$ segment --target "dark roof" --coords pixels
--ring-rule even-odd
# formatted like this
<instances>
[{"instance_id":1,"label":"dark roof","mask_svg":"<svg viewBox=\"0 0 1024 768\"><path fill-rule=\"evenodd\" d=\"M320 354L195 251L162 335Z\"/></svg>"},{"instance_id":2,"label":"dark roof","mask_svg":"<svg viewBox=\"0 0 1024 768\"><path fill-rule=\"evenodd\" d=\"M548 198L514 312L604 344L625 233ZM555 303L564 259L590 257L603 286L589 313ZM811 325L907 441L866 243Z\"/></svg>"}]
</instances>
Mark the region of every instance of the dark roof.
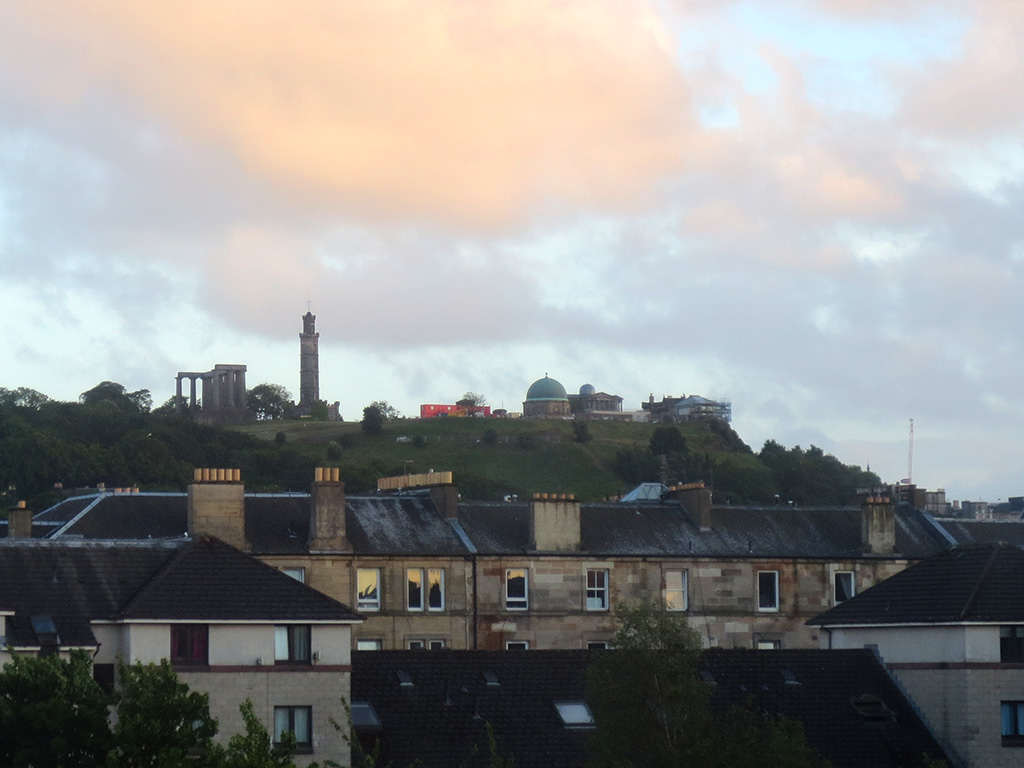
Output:
<instances>
[{"instance_id":1,"label":"dark roof","mask_svg":"<svg viewBox=\"0 0 1024 768\"><path fill-rule=\"evenodd\" d=\"M404 766L419 760L425 768L488 766L489 760L486 723L493 728L499 755L514 759L514 765L535 768L569 768L583 765L589 731L565 728L552 702L563 700L583 700L588 651L375 651L353 653L352 702L370 702L383 725L381 764ZM413 685L401 686L397 673L406 672ZM483 673L491 672L499 685L488 685ZM470 760L474 745L479 752Z\"/></svg>"},{"instance_id":2,"label":"dark roof","mask_svg":"<svg viewBox=\"0 0 1024 768\"><path fill-rule=\"evenodd\" d=\"M343 604L303 584L272 567L212 537L198 537L180 549L119 613L117 618L214 621L361 621L360 617Z\"/></svg>"},{"instance_id":3,"label":"dark roof","mask_svg":"<svg viewBox=\"0 0 1024 768\"><path fill-rule=\"evenodd\" d=\"M925 725L890 677L874 653L865 649L847 650L783 650L763 651L714 649L704 652L699 666L713 675L712 704L720 712L734 706L749 706L760 712L792 718L801 722L809 745L838 768L902 766L919 766L923 755L948 760Z\"/></svg>"},{"instance_id":4,"label":"dark roof","mask_svg":"<svg viewBox=\"0 0 1024 768\"><path fill-rule=\"evenodd\" d=\"M589 730L566 729L558 715L553 702L584 700L586 669L592 654L610 651L378 651L353 653L352 702L370 702L380 720L381 728L364 732L367 738L382 737L382 762L403 766L420 759L425 768L488 765L485 723L492 724L500 757L513 758L515 766L548 767L583 766ZM715 650L705 652L699 666L713 676L712 705L721 713L735 706L752 706L757 711L801 720L810 745L839 768L918 766L922 755L945 760L945 755L873 654L865 650L821 651ZM491 672L498 685L488 686L484 674ZM405 673L411 685L400 685L399 672ZM474 759L467 760L475 744L481 750ZM782 670L787 670L793 682L787 682Z\"/></svg>"},{"instance_id":5,"label":"dark roof","mask_svg":"<svg viewBox=\"0 0 1024 768\"><path fill-rule=\"evenodd\" d=\"M0 610L15 611L15 616L10 623L13 636L7 639L17 646L36 646L38 642L28 618L34 616L50 616L56 622L63 642L68 645L96 645L87 624L90 619L110 619L176 552L175 546L126 544L114 546L80 542L60 544L30 540L6 540L0 546Z\"/></svg>"},{"instance_id":6,"label":"dark roof","mask_svg":"<svg viewBox=\"0 0 1024 768\"><path fill-rule=\"evenodd\" d=\"M271 567L215 539L202 537L189 541L161 542L117 542L10 540L0 541L0 611L11 612L9 641L19 647L38 645L39 621L33 630L32 617L48 617L55 623L63 646L96 645L89 623L98 620L142 619L211 621L220 620L287 621L359 621L359 616L342 604L302 584Z\"/></svg>"},{"instance_id":7,"label":"dark roof","mask_svg":"<svg viewBox=\"0 0 1024 768\"><path fill-rule=\"evenodd\" d=\"M354 551L361 554L398 555L463 555L469 552L449 522L439 514L428 494L423 495L348 497L347 535Z\"/></svg>"},{"instance_id":8,"label":"dark roof","mask_svg":"<svg viewBox=\"0 0 1024 768\"><path fill-rule=\"evenodd\" d=\"M675 502L653 503L616 503L584 503L581 508L581 551L585 554L614 556L809 557L844 559L861 557L861 512L859 508L765 507L714 506L710 530L702 530L688 511ZM479 552L487 554L526 554L530 549L530 512L528 503L461 503L459 510L459 521ZM925 514L908 508L898 508L895 515L897 552L907 558L923 558L949 545L946 539Z\"/></svg>"},{"instance_id":9,"label":"dark roof","mask_svg":"<svg viewBox=\"0 0 1024 768\"><path fill-rule=\"evenodd\" d=\"M996 623L1024 621L1024 550L1010 544L980 544L954 547L917 563L809 621L816 625L863 625L942 624L968 622Z\"/></svg>"},{"instance_id":10,"label":"dark roof","mask_svg":"<svg viewBox=\"0 0 1024 768\"><path fill-rule=\"evenodd\" d=\"M1020 521L990 521L941 519L936 521L949 535L954 542L959 544L982 543L1011 543L1020 546L1024 546L1024 524Z\"/></svg>"}]
</instances>

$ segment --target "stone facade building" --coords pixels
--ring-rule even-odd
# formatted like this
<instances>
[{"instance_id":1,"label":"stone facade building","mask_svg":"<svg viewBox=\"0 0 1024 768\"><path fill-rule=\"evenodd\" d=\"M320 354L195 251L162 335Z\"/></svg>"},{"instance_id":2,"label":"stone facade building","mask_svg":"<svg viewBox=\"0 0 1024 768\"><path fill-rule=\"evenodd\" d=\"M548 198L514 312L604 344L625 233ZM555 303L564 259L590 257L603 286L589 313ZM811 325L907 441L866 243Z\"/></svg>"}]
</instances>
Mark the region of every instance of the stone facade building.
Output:
<instances>
[{"instance_id":1,"label":"stone facade building","mask_svg":"<svg viewBox=\"0 0 1024 768\"><path fill-rule=\"evenodd\" d=\"M732 648L818 647L820 630L804 624L809 618L949 545L948 534L923 513L874 499L859 508L713 507L709 489L685 486L654 502L583 504L569 497L536 498L528 502L461 503L455 485L445 484L391 495L347 496L336 469L319 469L310 494L246 494L234 471L200 471L188 494L99 494L69 500L34 517L35 534L54 538L119 539L176 538L212 533L359 611L366 621L353 630L356 648L552 649L598 647L608 642L616 628L615 606L622 602L659 601L671 610L684 611L706 646Z\"/></svg>"},{"instance_id":2,"label":"stone facade building","mask_svg":"<svg viewBox=\"0 0 1024 768\"><path fill-rule=\"evenodd\" d=\"M564 386L556 380L550 378L545 374L544 378L536 381L529 387L523 406L523 418L567 418L571 416L571 410L569 400Z\"/></svg>"}]
</instances>

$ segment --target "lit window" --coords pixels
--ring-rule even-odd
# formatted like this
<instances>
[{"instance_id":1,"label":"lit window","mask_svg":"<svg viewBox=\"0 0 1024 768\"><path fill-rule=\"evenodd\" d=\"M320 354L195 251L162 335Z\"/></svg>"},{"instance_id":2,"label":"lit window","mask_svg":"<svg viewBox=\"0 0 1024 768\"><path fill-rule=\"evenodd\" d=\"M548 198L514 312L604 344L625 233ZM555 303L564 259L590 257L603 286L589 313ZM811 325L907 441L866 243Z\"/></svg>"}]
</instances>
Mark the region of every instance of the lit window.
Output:
<instances>
[{"instance_id":1,"label":"lit window","mask_svg":"<svg viewBox=\"0 0 1024 768\"><path fill-rule=\"evenodd\" d=\"M1000 662L1024 662L1024 626L1000 626Z\"/></svg>"},{"instance_id":2,"label":"lit window","mask_svg":"<svg viewBox=\"0 0 1024 768\"><path fill-rule=\"evenodd\" d=\"M853 597L855 593L854 573L851 571L838 571L834 573L834 603L836 605Z\"/></svg>"},{"instance_id":3,"label":"lit window","mask_svg":"<svg viewBox=\"0 0 1024 768\"><path fill-rule=\"evenodd\" d=\"M192 624L171 625L171 663L176 664L208 664L208 625Z\"/></svg>"},{"instance_id":4,"label":"lit window","mask_svg":"<svg viewBox=\"0 0 1024 768\"><path fill-rule=\"evenodd\" d=\"M666 611L688 611L688 574L686 570L665 571L665 583L664 596Z\"/></svg>"},{"instance_id":5,"label":"lit window","mask_svg":"<svg viewBox=\"0 0 1024 768\"><path fill-rule=\"evenodd\" d=\"M357 639L356 644L356 650L361 651L377 651L382 649L382 641L379 639Z\"/></svg>"},{"instance_id":6,"label":"lit window","mask_svg":"<svg viewBox=\"0 0 1024 768\"><path fill-rule=\"evenodd\" d=\"M581 729L594 728L594 718L587 704L582 701L556 701L554 704L566 728Z\"/></svg>"},{"instance_id":7,"label":"lit window","mask_svg":"<svg viewBox=\"0 0 1024 768\"><path fill-rule=\"evenodd\" d=\"M431 611L440 611L444 610L444 569L438 568L427 569L427 609Z\"/></svg>"},{"instance_id":8,"label":"lit window","mask_svg":"<svg viewBox=\"0 0 1024 768\"><path fill-rule=\"evenodd\" d=\"M381 607L380 588L380 569L357 569L357 609L365 611L379 611Z\"/></svg>"},{"instance_id":9,"label":"lit window","mask_svg":"<svg viewBox=\"0 0 1024 768\"><path fill-rule=\"evenodd\" d=\"M274 743L281 743L285 734L290 733L294 735L296 747L300 749L312 750L311 706L281 706L274 708Z\"/></svg>"},{"instance_id":10,"label":"lit window","mask_svg":"<svg viewBox=\"0 0 1024 768\"><path fill-rule=\"evenodd\" d=\"M1024 701L1002 701L1001 706L1001 733L1004 745L1024 746Z\"/></svg>"},{"instance_id":11,"label":"lit window","mask_svg":"<svg viewBox=\"0 0 1024 768\"><path fill-rule=\"evenodd\" d=\"M779 571L758 571L757 591L758 611L779 611Z\"/></svg>"},{"instance_id":12,"label":"lit window","mask_svg":"<svg viewBox=\"0 0 1024 768\"><path fill-rule=\"evenodd\" d=\"M407 608L411 611L419 611L423 610L423 570L418 568L411 568L407 570Z\"/></svg>"},{"instance_id":13,"label":"lit window","mask_svg":"<svg viewBox=\"0 0 1024 768\"><path fill-rule=\"evenodd\" d=\"M301 567L287 567L281 569L282 573L296 580L301 583L305 583L305 569Z\"/></svg>"},{"instance_id":14,"label":"lit window","mask_svg":"<svg viewBox=\"0 0 1024 768\"><path fill-rule=\"evenodd\" d=\"M586 573L587 582L586 595L586 606L587 610L608 610L608 570L604 569L588 569Z\"/></svg>"},{"instance_id":15,"label":"lit window","mask_svg":"<svg viewBox=\"0 0 1024 768\"><path fill-rule=\"evenodd\" d=\"M756 650L778 650L780 647L780 641L772 639L758 639L756 642Z\"/></svg>"},{"instance_id":16,"label":"lit window","mask_svg":"<svg viewBox=\"0 0 1024 768\"><path fill-rule=\"evenodd\" d=\"M505 646L506 650L528 650L529 646L528 641L506 641Z\"/></svg>"},{"instance_id":17,"label":"lit window","mask_svg":"<svg viewBox=\"0 0 1024 768\"><path fill-rule=\"evenodd\" d=\"M528 609L528 569L506 569L506 608L510 610L524 610Z\"/></svg>"},{"instance_id":18,"label":"lit window","mask_svg":"<svg viewBox=\"0 0 1024 768\"><path fill-rule=\"evenodd\" d=\"M310 649L311 641L310 625L287 625L275 627L275 661L279 663L286 663L309 664L311 657Z\"/></svg>"}]
</instances>

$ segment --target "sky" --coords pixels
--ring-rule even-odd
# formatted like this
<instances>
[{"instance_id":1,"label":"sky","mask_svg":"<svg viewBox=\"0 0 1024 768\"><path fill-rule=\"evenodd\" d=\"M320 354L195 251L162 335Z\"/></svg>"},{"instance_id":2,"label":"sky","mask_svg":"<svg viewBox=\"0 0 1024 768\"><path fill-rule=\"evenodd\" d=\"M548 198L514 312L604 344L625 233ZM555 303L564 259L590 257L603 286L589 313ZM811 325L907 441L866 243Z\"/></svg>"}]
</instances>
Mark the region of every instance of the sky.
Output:
<instances>
[{"instance_id":1,"label":"sky","mask_svg":"<svg viewBox=\"0 0 1024 768\"><path fill-rule=\"evenodd\" d=\"M292 0L182 0L162 4L111 0L5 0L0 39L0 387L26 386L66 401L106 379L151 392L157 405L173 395L175 373L244 363L248 386L276 382L298 395L301 316L311 308L320 337L320 394L353 420L371 400L386 400L409 416L423 403L451 403L470 390L516 412L531 382L548 374L574 393L585 383L623 397L628 411L652 396L692 394L731 399L736 432L757 451L766 439L824 450L894 482L906 477L953 498L995 501L1024 493L1024 404L1017 378L1024 366L1024 5L1017 0L480 0Z\"/></svg>"}]
</instances>

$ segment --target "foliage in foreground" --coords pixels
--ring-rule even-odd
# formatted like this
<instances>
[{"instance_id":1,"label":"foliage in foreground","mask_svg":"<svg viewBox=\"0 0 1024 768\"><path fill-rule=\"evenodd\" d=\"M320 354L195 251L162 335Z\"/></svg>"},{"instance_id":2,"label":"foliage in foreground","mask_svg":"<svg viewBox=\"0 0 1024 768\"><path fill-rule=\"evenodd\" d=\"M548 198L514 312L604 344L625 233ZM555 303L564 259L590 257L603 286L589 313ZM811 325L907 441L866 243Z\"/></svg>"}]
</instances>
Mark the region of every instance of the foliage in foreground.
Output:
<instances>
[{"instance_id":1,"label":"foliage in foreground","mask_svg":"<svg viewBox=\"0 0 1024 768\"><path fill-rule=\"evenodd\" d=\"M807 746L800 723L790 719L769 719L740 708L723 717L712 711L708 689L696 673L701 651L699 638L687 624L684 616L669 613L657 605L618 606L616 614L621 625L612 642L614 650L597 656L588 676L588 696L597 728L592 744L592 768L642 768L646 766L703 766L709 768L742 768L769 765L779 768L824 768L829 765Z\"/></svg>"}]
</instances>

